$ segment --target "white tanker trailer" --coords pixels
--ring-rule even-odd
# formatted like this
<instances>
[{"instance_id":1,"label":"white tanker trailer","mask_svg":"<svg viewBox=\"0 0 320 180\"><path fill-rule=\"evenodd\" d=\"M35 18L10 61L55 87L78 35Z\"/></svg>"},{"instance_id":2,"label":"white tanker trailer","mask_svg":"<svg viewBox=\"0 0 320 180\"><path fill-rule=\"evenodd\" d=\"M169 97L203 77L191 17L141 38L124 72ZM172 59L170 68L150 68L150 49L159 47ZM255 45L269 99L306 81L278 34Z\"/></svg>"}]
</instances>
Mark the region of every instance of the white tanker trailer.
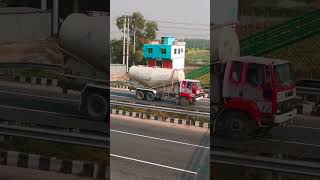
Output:
<instances>
[{"instance_id":1,"label":"white tanker trailer","mask_svg":"<svg viewBox=\"0 0 320 180\"><path fill-rule=\"evenodd\" d=\"M107 56L109 53L108 43L109 21L110 16L105 15L101 16L89 16L82 14L75 13L68 16L64 21L60 29L59 36L59 49L63 52L65 65L67 70L64 75L65 78L58 83L63 88L65 93L69 89L81 91L81 97L79 109L81 113L88 115L90 119L97 120L105 120L106 118L109 102L106 95L109 93L107 85L107 77L108 71L107 64L108 60Z\"/></svg>"},{"instance_id":2,"label":"white tanker trailer","mask_svg":"<svg viewBox=\"0 0 320 180\"><path fill-rule=\"evenodd\" d=\"M189 80L185 79L185 73L181 70L169 69L153 67L139 66L132 66L129 70L128 74L130 78L130 89L135 91L135 95L137 99L142 100L147 99L145 100L152 101L158 99L175 98L177 103L183 105L193 104L197 100L203 97L204 93L199 80Z\"/></svg>"}]
</instances>

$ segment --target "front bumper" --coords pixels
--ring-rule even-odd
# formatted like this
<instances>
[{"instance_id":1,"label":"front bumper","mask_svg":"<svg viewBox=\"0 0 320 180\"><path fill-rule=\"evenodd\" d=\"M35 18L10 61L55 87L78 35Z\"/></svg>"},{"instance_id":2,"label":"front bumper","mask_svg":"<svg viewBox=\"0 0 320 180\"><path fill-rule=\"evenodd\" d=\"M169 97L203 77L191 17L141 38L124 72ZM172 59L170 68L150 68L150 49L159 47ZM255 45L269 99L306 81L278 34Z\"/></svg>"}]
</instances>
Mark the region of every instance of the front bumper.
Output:
<instances>
[{"instance_id":1,"label":"front bumper","mask_svg":"<svg viewBox=\"0 0 320 180\"><path fill-rule=\"evenodd\" d=\"M295 116L296 118L297 113L297 109L295 109L291 111L283 114L278 115L274 115L274 123L277 124L281 124L286 123L292 121Z\"/></svg>"}]
</instances>

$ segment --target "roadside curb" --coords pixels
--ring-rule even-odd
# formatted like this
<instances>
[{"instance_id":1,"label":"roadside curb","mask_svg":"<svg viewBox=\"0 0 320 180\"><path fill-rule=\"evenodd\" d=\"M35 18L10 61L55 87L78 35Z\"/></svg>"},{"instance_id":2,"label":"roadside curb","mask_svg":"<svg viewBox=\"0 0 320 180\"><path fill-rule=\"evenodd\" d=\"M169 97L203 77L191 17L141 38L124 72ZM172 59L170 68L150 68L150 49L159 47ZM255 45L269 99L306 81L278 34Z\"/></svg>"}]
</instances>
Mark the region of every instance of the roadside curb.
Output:
<instances>
[{"instance_id":1,"label":"roadside curb","mask_svg":"<svg viewBox=\"0 0 320 180\"><path fill-rule=\"evenodd\" d=\"M194 121L182 119L169 117L164 117L151 115L138 112L124 111L126 110L111 109L111 114L126 116L132 117L135 118L147 120L152 120L174 124L181 125L192 126L201 128L205 128L209 129L209 123L205 123L198 121L192 122Z\"/></svg>"},{"instance_id":2,"label":"roadside curb","mask_svg":"<svg viewBox=\"0 0 320 180\"><path fill-rule=\"evenodd\" d=\"M58 85L58 79L43 78L39 77L29 77L17 75L15 75L14 78L15 81L22 83L26 83L39 85L52 86L57 87Z\"/></svg>"},{"instance_id":3,"label":"roadside curb","mask_svg":"<svg viewBox=\"0 0 320 180\"><path fill-rule=\"evenodd\" d=\"M101 163L86 161L70 160L66 160L58 159L54 157L46 157L36 154L29 154L20 152L12 151L0 151L0 165L17 167L33 169L47 171L55 172L73 175L85 177L89 177L94 179L105 180L109 179L109 173L108 166L106 161L101 162Z\"/></svg>"}]
</instances>

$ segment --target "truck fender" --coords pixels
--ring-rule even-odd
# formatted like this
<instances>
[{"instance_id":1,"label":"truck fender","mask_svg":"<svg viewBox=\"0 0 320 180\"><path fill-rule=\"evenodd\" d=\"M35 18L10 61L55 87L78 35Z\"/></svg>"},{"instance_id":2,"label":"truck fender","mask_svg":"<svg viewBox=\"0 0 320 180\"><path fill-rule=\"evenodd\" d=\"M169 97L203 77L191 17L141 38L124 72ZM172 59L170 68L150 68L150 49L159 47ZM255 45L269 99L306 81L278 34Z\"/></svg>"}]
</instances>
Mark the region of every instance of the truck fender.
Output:
<instances>
[{"instance_id":1,"label":"truck fender","mask_svg":"<svg viewBox=\"0 0 320 180\"><path fill-rule=\"evenodd\" d=\"M250 100L242 99L229 99L231 100L227 100L225 104L225 111L232 110L236 110L244 112L249 115L250 118L256 122L259 123L259 122L261 118L261 113L257 105L257 104Z\"/></svg>"}]
</instances>

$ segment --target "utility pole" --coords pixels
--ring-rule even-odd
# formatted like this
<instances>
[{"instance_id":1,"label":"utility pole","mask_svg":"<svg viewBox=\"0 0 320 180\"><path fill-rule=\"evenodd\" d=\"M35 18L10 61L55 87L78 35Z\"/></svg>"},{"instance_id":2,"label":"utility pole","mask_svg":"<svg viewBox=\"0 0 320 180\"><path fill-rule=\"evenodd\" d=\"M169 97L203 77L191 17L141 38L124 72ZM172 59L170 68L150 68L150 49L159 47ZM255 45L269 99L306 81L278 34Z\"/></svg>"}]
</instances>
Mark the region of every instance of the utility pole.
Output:
<instances>
[{"instance_id":1,"label":"utility pole","mask_svg":"<svg viewBox=\"0 0 320 180\"><path fill-rule=\"evenodd\" d=\"M136 29L134 29L133 36L133 53L135 56L136 44ZM134 62L133 60L133 64L134 66Z\"/></svg>"},{"instance_id":2,"label":"utility pole","mask_svg":"<svg viewBox=\"0 0 320 180\"><path fill-rule=\"evenodd\" d=\"M59 30L59 0L53 0L53 34L57 34Z\"/></svg>"},{"instance_id":3,"label":"utility pole","mask_svg":"<svg viewBox=\"0 0 320 180\"><path fill-rule=\"evenodd\" d=\"M123 29L123 63L121 64L125 65L126 51L126 46L125 48L126 42L126 23L127 17L125 14L124 18Z\"/></svg>"},{"instance_id":4,"label":"utility pole","mask_svg":"<svg viewBox=\"0 0 320 180\"><path fill-rule=\"evenodd\" d=\"M130 19L128 15L127 20L127 54L126 65L126 69L128 73L129 70L129 54L130 40Z\"/></svg>"},{"instance_id":5,"label":"utility pole","mask_svg":"<svg viewBox=\"0 0 320 180\"><path fill-rule=\"evenodd\" d=\"M41 0L41 9L43 10L47 10L47 0Z\"/></svg>"}]
</instances>

